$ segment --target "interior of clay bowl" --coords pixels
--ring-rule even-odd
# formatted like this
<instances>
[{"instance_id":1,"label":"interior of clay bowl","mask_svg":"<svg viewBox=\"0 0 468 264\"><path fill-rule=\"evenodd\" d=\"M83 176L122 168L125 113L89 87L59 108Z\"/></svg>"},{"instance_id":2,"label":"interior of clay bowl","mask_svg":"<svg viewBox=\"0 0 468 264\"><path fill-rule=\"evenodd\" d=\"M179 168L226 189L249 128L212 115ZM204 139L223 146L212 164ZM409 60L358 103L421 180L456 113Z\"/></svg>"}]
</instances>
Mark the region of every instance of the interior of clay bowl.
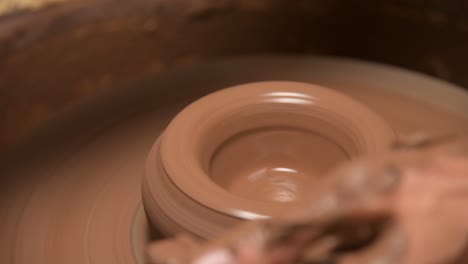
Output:
<instances>
[{"instance_id":1,"label":"interior of clay bowl","mask_svg":"<svg viewBox=\"0 0 468 264\"><path fill-rule=\"evenodd\" d=\"M180 189L189 196L207 206L219 210L241 206L246 200L264 202L292 202L301 199L318 178L331 168L339 163L357 156L381 153L387 150L393 138L393 131L380 117L364 106L337 92L323 87L301 83L275 81L277 82L260 82L241 85L214 93L197 101L185 109L171 122L162 139L161 152L162 163L169 176ZM258 212L254 209L249 211Z\"/></svg>"},{"instance_id":2,"label":"interior of clay bowl","mask_svg":"<svg viewBox=\"0 0 468 264\"><path fill-rule=\"evenodd\" d=\"M207 129L201 140L199 149L201 150L200 161L205 173L217 184L234 195L252 200L280 202L291 202L302 198L310 189L321 175L325 175L327 171L341 162L345 161L357 156L369 154L373 152L369 145L380 144L376 142L362 144L370 132L366 131L366 124L360 125L360 118L366 118L363 113L356 113L355 117L344 114L341 109L321 111L310 102L309 106L296 102L290 104L280 101L266 105L247 105L222 121L223 127L215 125ZM334 119L342 119L342 122L334 123ZM329 98L340 102L342 98ZM379 138L385 143L387 138ZM312 92L316 87L310 87ZM382 124L375 123L374 127Z\"/></svg>"},{"instance_id":3,"label":"interior of clay bowl","mask_svg":"<svg viewBox=\"0 0 468 264\"><path fill-rule=\"evenodd\" d=\"M352 149L346 149L334 139L312 130L289 126L268 127L260 128L242 132L231 137L222 143L212 155L206 171L217 184L232 193L248 199L280 202L293 201L304 193L316 177L322 174L335 165L349 159L351 155L356 154ZM318 124L320 120L309 120ZM291 118L298 118L291 114ZM350 140L348 145L353 145Z\"/></svg>"}]
</instances>

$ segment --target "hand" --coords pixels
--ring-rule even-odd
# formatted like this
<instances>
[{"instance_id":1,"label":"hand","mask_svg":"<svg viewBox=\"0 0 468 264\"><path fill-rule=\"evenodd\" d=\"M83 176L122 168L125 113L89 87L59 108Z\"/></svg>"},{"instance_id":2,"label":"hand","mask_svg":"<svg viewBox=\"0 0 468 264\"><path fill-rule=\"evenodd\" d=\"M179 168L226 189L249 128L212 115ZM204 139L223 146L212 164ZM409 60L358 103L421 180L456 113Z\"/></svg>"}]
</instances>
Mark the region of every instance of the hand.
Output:
<instances>
[{"instance_id":1,"label":"hand","mask_svg":"<svg viewBox=\"0 0 468 264\"><path fill-rule=\"evenodd\" d=\"M387 229L373 245L343 257L338 263L390 263L413 264L433 264L468 263L468 140L464 139L449 145L435 148L429 151L406 151L393 156L377 160L359 162L336 170L320 187L324 190L333 190L318 194L311 204L315 205L309 211L317 215L337 215L360 217L374 217L378 215L389 215L393 220L392 226ZM320 206L328 199L334 201L335 206Z\"/></svg>"}]
</instances>

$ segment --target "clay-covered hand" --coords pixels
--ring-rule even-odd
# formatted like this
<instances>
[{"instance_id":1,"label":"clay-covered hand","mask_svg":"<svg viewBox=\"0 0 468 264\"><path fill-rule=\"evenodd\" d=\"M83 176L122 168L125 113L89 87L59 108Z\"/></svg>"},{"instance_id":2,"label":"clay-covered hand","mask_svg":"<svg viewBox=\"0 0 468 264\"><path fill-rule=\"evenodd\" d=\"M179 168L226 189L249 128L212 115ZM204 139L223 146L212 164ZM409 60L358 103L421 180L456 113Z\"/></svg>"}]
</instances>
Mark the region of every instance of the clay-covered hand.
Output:
<instances>
[{"instance_id":1,"label":"clay-covered hand","mask_svg":"<svg viewBox=\"0 0 468 264\"><path fill-rule=\"evenodd\" d=\"M326 178L320 187L323 191L310 200L309 208L304 215L312 213L313 219L318 216L353 217L372 219L378 216L388 216L390 221L386 229L368 246L341 256L337 263L370 263L433 264L455 264L468 263L468 137L463 137L451 143L434 146L425 143L423 148L406 149L387 157L356 162L339 168Z\"/></svg>"},{"instance_id":2,"label":"clay-covered hand","mask_svg":"<svg viewBox=\"0 0 468 264\"><path fill-rule=\"evenodd\" d=\"M284 212L289 218L255 221L246 223L212 241L204 242L185 236L153 244L148 251L150 258L154 263L181 264L185 263L208 264L291 264L296 263L377 264L457 264L468 263L468 160L468 138L447 145L425 149L406 149L395 154L372 160L357 161L340 167L327 175L306 200L306 204L299 204L289 212Z\"/></svg>"}]
</instances>

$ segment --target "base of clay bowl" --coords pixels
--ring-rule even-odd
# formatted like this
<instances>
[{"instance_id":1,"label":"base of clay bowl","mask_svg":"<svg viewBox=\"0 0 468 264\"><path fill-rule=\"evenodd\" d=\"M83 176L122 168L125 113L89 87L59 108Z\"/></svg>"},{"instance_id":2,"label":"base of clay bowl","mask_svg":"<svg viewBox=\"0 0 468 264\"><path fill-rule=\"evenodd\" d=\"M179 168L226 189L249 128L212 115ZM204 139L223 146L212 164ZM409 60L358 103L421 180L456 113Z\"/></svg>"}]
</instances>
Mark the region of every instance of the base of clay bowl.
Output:
<instances>
[{"instance_id":1,"label":"base of clay bowl","mask_svg":"<svg viewBox=\"0 0 468 264\"><path fill-rule=\"evenodd\" d=\"M377 154L387 151L395 136L391 128L378 116L366 107L343 95L326 88L297 82L261 82L242 85L219 91L202 98L188 106L175 117L153 147L147 161L147 168L143 183L143 203L151 223L169 236L184 231L203 238L210 238L245 219L280 217L290 205L306 198L308 190L321 175L340 162L360 156Z\"/></svg>"}]
</instances>

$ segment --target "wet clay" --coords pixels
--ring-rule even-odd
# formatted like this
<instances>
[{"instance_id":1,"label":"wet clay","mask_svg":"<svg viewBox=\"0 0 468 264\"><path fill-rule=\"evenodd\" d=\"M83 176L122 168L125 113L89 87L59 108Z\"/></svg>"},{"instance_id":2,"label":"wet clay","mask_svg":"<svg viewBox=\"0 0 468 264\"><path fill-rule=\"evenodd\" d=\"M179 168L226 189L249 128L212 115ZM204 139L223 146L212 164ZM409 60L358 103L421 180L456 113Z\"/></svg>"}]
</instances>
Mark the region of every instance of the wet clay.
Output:
<instances>
[{"instance_id":1,"label":"wet clay","mask_svg":"<svg viewBox=\"0 0 468 264\"><path fill-rule=\"evenodd\" d=\"M197 236L207 238L239 221L259 217L282 217L288 202L300 202L303 195L311 189L320 174L342 161L355 157L385 153L395 139L394 131L384 120L371 110L354 100L327 88L300 82L273 81L248 83L224 89L201 98L184 109L171 122L149 155L143 185L143 203L150 220L155 227L170 235L186 230ZM198 221L187 221L196 217Z\"/></svg>"},{"instance_id":2,"label":"wet clay","mask_svg":"<svg viewBox=\"0 0 468 264\"><path fill-rule=\"evenodd\" d=\"M214 155L210 168L210 177L219 185L234 194L248 199L281 202L290 202L302 198L317 178L335 165L350 158L349 154L335 142L322 135L310 131L288 128L274 128L247 132L230 139L220 147Z\"/></svg>"},{"instance_id":3,"label":"wet clay","mask_svg":"<svg viewBox=\"0 0 468 264\"><path fill-rule=\"evenodd\" d=\"M409 134L422 130L427 133L443 133L466 128L468 117L466 93L458 93L456 87L427 77L385 66L355 61L321 58L258 57L254 58L242 58L196 66L162 79L153 80L151 86L131 87L123 93L107 96L56 122L23 145L17 146L16 152L1 160L0 173L2 180L0 187L0 263L23 264L143 263L143 246L149 242L148 225L141 203L141 176L144 172L144 162L152 145L174 116L190 102L208 92L237 84L263 80L291 80L319 84L341 92L366 105L385 119L398 135ZM198 224L197 216L186 220ZM405 92L410 90L419 95L409 96ZM217 216L216 221L227 220ZM177 211L180 215L185 213L182 209Z\"/></svg>"}]
</instances>

